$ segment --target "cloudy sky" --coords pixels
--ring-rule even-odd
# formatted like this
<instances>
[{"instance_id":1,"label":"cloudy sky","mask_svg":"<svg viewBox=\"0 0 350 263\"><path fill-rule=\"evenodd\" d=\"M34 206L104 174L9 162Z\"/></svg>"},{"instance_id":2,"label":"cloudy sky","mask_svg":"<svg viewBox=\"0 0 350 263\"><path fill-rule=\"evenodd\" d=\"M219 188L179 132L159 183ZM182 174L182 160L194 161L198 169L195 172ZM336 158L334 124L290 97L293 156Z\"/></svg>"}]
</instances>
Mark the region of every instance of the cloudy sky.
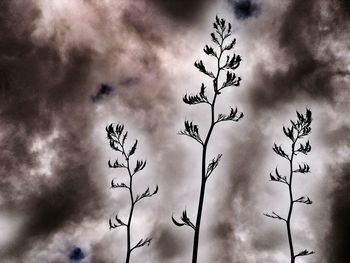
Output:
<instances>
[{"instance_id":1,"label":"cloudy sky","mask_svg":"<svg viewBox=\"0 0 350 263\"><path fill-rule=\"evenodd\" d=\"M138 158L147 158L147 168L137 179L136 188L140 192L147 186L159 185L159 194L136 208L132 233L134 242L145 236L153 236L152 245L138 250L132 255L132 262L190 263L192 239L191 229L175 227L171 221L171 215L180 216L185 207L191 219L195 217L200 181L200 147L188 138L176 135L186 119L198 122L203 133L207 128L209 113L204 106L186 106L182 101L183 94L198 91L202 82L209 83L207 78L192 66L199 57L210 64L202 49L209 41L215 14L232 22L237 44L234 51L244 58L237 72L242 78L241 86L227 90L218 102L224 110L236 105L246 116L238 123L226 123L215 130L209 149L210 157L222 153L222 161L208 182L201 229L199 262L272 263L288 262L289 253L285 229L282 223L262 216L264 212L276 211L282 214L287 212L288 193L280 185L269 182L269 174L276 166L285 167L272 151L273 143L288 145L281 128L296 116L295 110L304 111L307 106L314 113L310 140L312 151L303 161L310 163L312 173L295 178L295 193L307 195L315 202L312 206L298 206L293 215L292 226L296 250L311 249L317 253L297 260L306 263L347 263L350 256L348 241L350 233L350 118L350 66L350 6L347 0L289 1L259 0L171 0L167 1L155 0L1 0L0 8L0 261L5 263L68 262L104 263L125 262L125 233L122 229L108 230L108 219L118 212L120 216L126 215L128 204L126 192L109 189L111 179L124 177L119 171L108 168L107 161L116 157L106 140L105 125L122 122L129 131L130 145L135 138L139 139Z\"/></svg>"}]
</instances>

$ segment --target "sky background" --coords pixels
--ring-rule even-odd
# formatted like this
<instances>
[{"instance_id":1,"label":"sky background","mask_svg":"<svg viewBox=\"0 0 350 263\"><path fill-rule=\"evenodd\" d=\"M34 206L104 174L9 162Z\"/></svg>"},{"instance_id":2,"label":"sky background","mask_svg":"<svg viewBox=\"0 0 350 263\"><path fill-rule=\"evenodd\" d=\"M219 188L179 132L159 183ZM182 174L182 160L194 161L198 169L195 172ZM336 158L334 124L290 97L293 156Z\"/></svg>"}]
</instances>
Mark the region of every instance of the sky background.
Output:
<instances>
[{"instance_id":1,"label":"sky background","mask_svg":"<svg viewBox=\"0 0 350 263\"><path fill-rule=\"evenodd\" d=\"M315 203L311 206L297 206L293 215L292 226L296 250L311 249L317 254L297 259L301 263L347 263L350 257L349 243L350 227L350 114L349 72L350 3L345 0L295 1L253 0L172 0L168 1L154 0L59 0L1 0L0 6L0 261L5 263L70 262L102 263L125 262L125 232L121 229L109 231L107 220L118 212L121 217L127 213L127 193L109 189L111 178L124 178L120 171L107 168L107 161L116 157L106 140L105 126L112 122L124 123L129 133L129 144L136 138L140 141L136 157L148 159L146 169L137 179L136 187L140 192L147 186L159 185L159 193L136 208L132 235L134 242L145 236L153 237L151 246L136 250L132 255L132 262L184 263L191 261L192 233L190 229L176 227L171 221L171 215L180 216L185 207L192 220L195 216L200 183L200 149L194 141L177 135L185 119L198 122L203 135L208 125L208 109L203 106L187 106L182 101L182 95L198 91L202 82L209 84L208 79L192 65L199 58L210 64L210 60L202 51L205 44L210 44L210 34L216 14L232 23L237 43L234 51L244 59L236 73L242 77L241 86L225 90L218 102L223 112L236 105L246 116L238 123L225 123L215 130L209 149L209 158L223 153L222 161L208 182L201 228L199 262L237 263L288 262L289 254L285 228L282 223L262 216L266 212L275 211L285 215L287 211L288 193L280 184L269 182L269 174L277 165L283 171L286 167L272 151L273 143L288 145L281 128L295 118L295 109L304 112L307 106L314 113L310 140L312 151L303 161L309 162L312 173L295 177L295 195L308 195Z\"/></svg>"}]
</instances>

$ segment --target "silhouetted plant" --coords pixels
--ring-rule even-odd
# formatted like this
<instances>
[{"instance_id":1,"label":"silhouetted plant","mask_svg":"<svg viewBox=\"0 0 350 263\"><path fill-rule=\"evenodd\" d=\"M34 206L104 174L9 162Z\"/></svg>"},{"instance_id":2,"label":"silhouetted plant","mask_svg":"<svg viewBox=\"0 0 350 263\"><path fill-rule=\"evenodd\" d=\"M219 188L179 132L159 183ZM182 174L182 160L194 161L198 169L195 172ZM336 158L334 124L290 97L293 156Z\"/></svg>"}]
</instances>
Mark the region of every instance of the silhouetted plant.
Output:
<instances>
[{"instance_id":1,"label":"silhouetted plant","mask_svg":"<svg viewBox=\"0 0 350 263\"><path fill-rule=\"evenodd\" d=\"M179 132L180 135L185 135L197 141L202 147L201 185L198 206L196 222L194 225L188 217L186 209L182 215L180 222L172 217L174 224L180 227L186 225L194 230L194 238L193 245L192 262L197 262L200 227L206 184L208 179L218 165L222 155L220 154L216 157L211 159L207 165L207 148L214 128L218 123L226 121L232 121L237 122L243 117L243 113L239 113L237 109L231 108L228 114L220 114L216 115L215 111L215 107L218 97L224 89L233 86L239 86L241 79L232 71L239 67L241 61L241 57L235 54L227 55L223 58L224 53L233 49L236 43L236 39L230 39L232 32L232 25L224 20L217 17L213 25L215 32L211 33L211 41L215 44L216 48L206 45L203 50L208 56L212 56L216 61L216 70L215 74L207 69L201 60L195 62L194 65L201 72L213 80L213 94L208 98L205 85L202 83L199 94L191 95L186 94L183 98L184 103L191 105L202 104L208 105L210 109L210 125L206 135L203 140L200 135L198 126L189 121L185 121L185 129ZM226 73L226 80L220 81L221 73Z\"/></svg>"},{"instance_id":2,"label":"silhouetted plant","mask_svg":"<svg viewBox=\"0 0 350 263\"><path fill-rule=\"evenodd\" d=\"M275 153L288 161L289 165L289 177L280 174L280 173L277 167L274 174L270 173L270 180L272 181L281 183L287 185L289 192L289 208L287 218L281 216L274 212L264 215L271 218L283 221L286 223L287 233L290 251L290 255L291 263L294 263L297 257L314 254L314 251L303 250L295 255L290 223L293 210L294 204L299 203L310 205L312 202L308 196L303 196L294 200L292 184L294 174L299 173L303 174L310 173L310 166L305 163L295 165L295 158L299 154L307 155L311 151L311 147L309 141L303 143L299 141L305 139L311 132L312 112L307 108L305 115L297 112L297 120L295 121L291 120L291 126L287 128L283 126L283 133L291 140L290 153L288 153L280 146L274 144L273 149ZM299 142L299 148L297 145Z\"/></svg>"},{"instance_id":3,"label":"silhouetted plant","mask_svg":"<svg viewBox=\"0 0 350 263\"><path fill-rule=\"evenodd\" d=\"M131 227L133 214L136 204L140 202L142 199L150 197L154 195L158 192L158 184L153 192L150 191L149 187L141 194L135 195L133 191L133 179L136 174L145 168L146 164L146 160L136 160L136 164L132 167L130 158L134 155L137 148L138 141L136 140L130 150L127 151L125 144L127 138L128 132L124 130L124 126L120 124L115 125L111 124L106 127L107 135L111 148L120 153L124 161L119 161L117 158L112 164L109 160L107 165L111 168L125 169L128 176L128 183L121 182L117 183L112 180L111 183L111 188L127 189L130 197L130 206L129 215L126 222L119 218L118 213L115 217L115 222L112 222L112 219L109 219L109 225L111 230L120 227L126 227L127 236L126 237L127 244L126 263L130 262L131 253L134 249L142 247L146 245L149 246L152 238L147 238L139 240L133 247L131 244Z\"/></svg>"}]
</instances>

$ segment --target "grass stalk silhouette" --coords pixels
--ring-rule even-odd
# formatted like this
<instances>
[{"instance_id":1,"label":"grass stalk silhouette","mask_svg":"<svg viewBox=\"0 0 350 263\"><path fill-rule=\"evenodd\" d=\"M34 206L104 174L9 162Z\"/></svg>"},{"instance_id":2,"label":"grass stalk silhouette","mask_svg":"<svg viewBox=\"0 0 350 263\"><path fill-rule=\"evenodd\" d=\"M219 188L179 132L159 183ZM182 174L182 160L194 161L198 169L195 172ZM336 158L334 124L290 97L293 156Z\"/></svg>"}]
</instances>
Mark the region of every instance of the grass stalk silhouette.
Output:
<instances>
[{"instance_id":1,"label":"grass stalk silhouette","mask_svg":"<svg viewBox=\"0 0 350 263\"><path fill-rule=\"evenodd\" d=\"M309 141L302 143L300 141L307 137L311 132L312 112L307 108L305 115L300 113L297 110L297 120L295 121L291 120L291 127L283 127L283 133L291 140L290 151L289 155L281 146L274 144L273 149L274 152L281 157L287 160L289 165L289 177L280 174L280 173L277 167L274 174L270 173L270 181L277 182L287 185L289 197L289 206L287 218L281 216L274 212L263 214L268 217L286 222L287 233L290 253L290 262L294 263L297 257L314 254L314 251L304 250L296 254L295 253L294 245L292 236L291 225L292 214L295 203L302 203L310 206L312 202L308 196L303 196L299 198L295 199L293 193L293 183L294 175L298 173L305 174L310 172L310 166L306 163L295 165L295 159L299 153L306 155L312 150ZM299 142L299 148L297 145Z\"/></svg>"},{"instance_id":2,"label":"grass stalk silhouette","mask_svg":"<svg viewBox=\"0 0 350 263\"><path fill-rule=\"evenodd\" d=\"M110 218L109 223L110 229L113 229L121 227L126 227L126 241L127 247L125 263L130 263L131 254L134 249L140 248L146 245L149 246L151 242L151 238L140 239L136 244L132 246L131 241L131 232L132 220L135 207L142 199L151 197L158 193L158 184L153 192L150 191L149 187L141 194L134 195L133 188L134 176L146 167L146 160L136 160L136 164L132 167L131 162L131 158L134 154L137 148L138 141L136 140L131 148L127 152L125 144L128 134L127 130L124 133L124 125L120 124L112 125L106 126L107 136L111 148L120 153L124 161L119 161L117 158L112 164L109 160L107 165L111 168L125 169L128 176L128 183L115 183L113 178L111 182L111 188L116 189L127 189L130 197L130 205L129 214L126 222L119 218L118 213L115 217L114 223Z\"/></svg>"},{"instance_id":3,"label":"grass stalk silhouette","mask_svg":"<svg viewBox=\"0 0 350 263\"><path fill-rule=\"evenodd\" d=\"M217 99L224 89L232 86L236 87L240 86L241 78L237 76L233 71L239 67L241 62L241 57L233 53L224 57L225 53L232 50L236 43L236 38L231 38L232 32L232 25L224 20L216 16L213 26L215 32L211 33L211 39L216 47L214 48L208 45L204 46L204 51L208 56L212 56L216 61L216 72L214 73L208 70L204 65L202 60L197 61L193 64L198 70L207 76L212 79L213 93L210 99L206 93L206 87L202 83L199 94L191 95L186 94L183 98L183 102L190 105L205 104L210 107L210 125L203 141L200 135L198 126L189 121L184 121L185 129L178 134L187 136L195 140L202 146L201 167L201 182L196 220L195 224L191 222L185 209L179 221L172 217L174 224L180 227L187 225L194 230L193 248L192 255L192 262L196 263L198 258L198 251L200 235L200 230L205 194L206 184L208 179L218 165L223 154L218 154L218 156L208 161L207 152L209 144L213 131L217 124L227 121L237 122L243 118L243 114L236 109L231 108L228 114L221 114L216 115L216 109ZM225 80L221 81L221 73L226 73Z\"/></svg>"}]
</instances>

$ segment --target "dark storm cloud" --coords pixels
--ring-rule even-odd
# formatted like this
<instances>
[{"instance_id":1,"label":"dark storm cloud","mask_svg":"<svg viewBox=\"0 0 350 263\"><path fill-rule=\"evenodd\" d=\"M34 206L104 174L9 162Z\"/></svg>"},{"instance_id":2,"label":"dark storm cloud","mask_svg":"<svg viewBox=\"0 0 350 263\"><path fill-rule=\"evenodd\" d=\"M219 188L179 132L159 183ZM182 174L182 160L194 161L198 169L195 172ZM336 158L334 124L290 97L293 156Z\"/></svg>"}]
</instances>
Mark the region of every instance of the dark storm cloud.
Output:
<instances>
[{"instance_id":1,"label":"dark storm cloud","mask_svg":"<svg viewBox=\"0 0 350 263\"><path fill-rule=\"evenodd\" d=\"M144 42L145 45L153 45L156 47L162 46L165 44L163 38L149 22L144 16L143 10L140 10L134 7L132 8L127 8L124 12L121 18L122 22L122 26L124 30L127 30L133 33ZM147 55L147 52L142 53Z\"/></svg>"},{"instance_id":2,"label":"dark storm cloud","mask_svg":"<svg viewBox=\"0 0 350 263\"><path fill-rule=\"evenodd\" d=\"M71 252L70 256L69 254L69 259L76 262L83 260L85 258L85 254L81 248L77 247L75 247Z\"/></svg>"},{"instance_id":3,"label":"dark storm cloud","mask_svg":"<svg viewBox=\"0 0 350 263\"><path fill-rule=\"evenodd\" d=\"M205 9L215 1L203 0L171 0L167 1L159 0L151 0L162 11L171 18L175 20L180 23L188 23L193 22L198 19Z\"/></svg>"},{"instance_id":4,"label":"dark storm cloud","mask_svg":"<svg viewBox=\"0 0 350 263\"><path fill-rule=\"evenodd\" d=\"M338 0L339 4L341 8L342 13L344 16L349 18L350 16L350 2L346 0Z\"/></svg>"},{"instance_id":5,"label":"dark storm cloud","mask_svg":"<svg viewBox=\"0 0 350 263\"><path fill-rule=\"evenodd\" d=\"M251 90L251 104L256 108L265 108L274 107L303 96L311 99L331 101L334 100L335 90L332 84L332 80L335 74L336 64L330 60L335 58L330 55L327 60L319 58L317 52L320 46L321 38L327 36L320 30L319 21L321 16L320 7L321 2L311 1L299 1L291 1L285 14L280 21L281 25L277 36L279 48L283 50L286 55L285 65L280 69L273 71L267 70L263 64L259 64L256 68L255 82Z\"/></svg>"},{"instance_id":6,"label":"dark storm cloud","mask_svg":"<svg viewBox=\"0 0 350 263\"><path fill-rule=\"evenodd\" d=\"M350 256L347 239L350 234L350 228L348 223L350 219L350 203L349 199L350 187L350 163L348 159L343 162L338 159L333 162L327 170L326 174L329 176L329 181L332 185L331 189L324 198L331 200L329 205L330 209L330 227L328 230L325 240L326 241L324 247L327 252L325 255L327 262L331 263L336 262L343 263L347 262ZM341 123L338 128L332 126L326 130L321 138L328 149L331 155L336 155L339 150L344 147L350 147L350 129L349 125L345 123ZM325 121L322 126L326 128L329 123Z\"/></svg>"},{"instance_id":7,"label":"dark storm cloud","mask_svg":"<svg viewBox=\"0 0 350 263\"><path fill-rule=\"evenodd\" d=\"M182 253L185 245L178 236L178 229L177 229L172 225L167 225L169 226L164 226L157 228L157 235L154 240L154 243L152 244L155 248L157 252L157 256L160 263L164 261L168 262L181 256Z\"/></svg>"},{"instance_id":8,"label":"dark storm cloud","mask_svg":"<svg viewBox=\"0 0 350 263\"><path fill-rule=\"evenodd\" d=\"M242 149L239 154L235 153L235 160L231 162L231 169L233 176L230 177L230 187L232 185L231 200L238 196L242 199L242 205L245 206L244 202L250 202L251 199L254 198L255 193L254 189L249 188L253 183L254 178L252 177L259 168L259 164L263 163L266 148L264 136L260 132L259 126L255 126L257 127L247 130L246 133L250 135L244 140L239 140L238 145L234 145L236 149ZM254 162L245 162L245 160L254 160Z\"/></svg>"},{"instance_id":9,"label":"dark storm cloud","mask_svg":"<svg viewBox=\"0 0 350 263\"><path fill-rule=\"evenodd\" d=\"M232 220L232 213L230 217L228 212L227 216L223 216L224 212L218 217L210 220L214 222L211 229L211 238L216 247L211 250L211 255L213 259L217 259L217 262L234 262L233 259L234 241L234 232ZM228 219L231 218L231 220Z\"/></svg>"},{"instance_id":10,"label":"dark storm cloud","mask_svg":"<svg viewBox=\"0 0 350 263\"><path fill-rule=\"evenodd\" d=\"M234 13L236 18L240 20L244 20L251 17L255 17L259 15L260 11L260 7L255 1L251 0L232 0L228 2L233 6Z\"/></svg>"},{"instance_id":11,"label":"dark storm cloud","mask_svg":"<svg viewBox=\"0 0 350 263\"><path fill-rule=\"evenodd\" d=\"M348 238L350 234L350 224L349 226L350 218L350 201L349 197L350 189L350 163L348 162L341 165L342 166L330 171L333 177L336 177L334 190L331 192L329 197L332 199L331 206L331 224L330 231L327 238L327 242L326 246L327 250L326 256L329 263L345 263L349 261L350 256L350 252L348 248Z\"/></svg>"},{"instance_id":12,"label":"dark storm cloud","mask_svg":"<svg viewBox=\"0 0 350 263\"><path fill-rule=\"evenodd\" d=\"M213 233L213 237L216 238L225 240L230 238L233 232L232 225L228 222L219 222L214 226Z\"/></svg>"},{"instance_id":13,"label":"dark storm cloud","mask_svg":"<svg viewBox=\"0 0 350 263\"><path fill-rule=\"evenodd\" d=\"M10 2L2 1L2 11L0 15L0 35L1 41L0 50L1 94L0 98L1 102L1 109L0 116L3 133L1 141L5 151L1 151L2 174L1 181L1 190L6 189L7 194L11 194L12 186L10 180L14 173L19 173L23 174L36 165L36 160L35 155L32 155L29 149L33 139L32 135L39 131L44 134L49 132L52 127L52 122L49 117L45 116L41 119L36 117L42 112L41 108L45 108L45 103L39 103L39 99L28 91L28 84L36 80L27 72L34 68L35 64L30 57L42 52L51 53L48 49L41 49L37 50L33 49L27 38L33 28L33 20L40 15L39 11L33 8L29 5L26 12L22 14L23 19L23 23L16 23L15 16L11 14L16 13L16 9L11 7ZM20 74L28 80L20 81L18 79ZM12 32L17 24L17 32ZM56 57L54 51L51 57ZM32 63L31 67L27 68Z\"/></svg>"},{"instance_id":14,"label":"dark storm cloud","mask_svg":"<svg viewBox=\"0 0 350 263\"><path fill-rule=\"evenodd\" d=\"M0 19L0 84L0 117L2 150L0 155L1 169L0 189L4 208L23 213L24 223L17 239L5 249L3 256L20 257L25 255L27 249L31 249L38 239L45 240L52 234L71 223L78 223L87 217L92 217L100 212L102 198L97 184L93 181L91 171L96 156L90 152L93 148L90 143L88 130L92 123L88 111L92 109L84 102L89 95L90 68L93 63L94 51L85 46L73 47L67 50L66 61L62 60L54 39L50 42L37 45L32 42L32 34L37 20L41 18L41 13L32 1L2 1ZM51 167L51 175L40 175L35 172L42 157L32 149L37 139L44 139L56 131L58 136L45 146L55 154Z\"/></svg>"},{"instance_id":15,"label":"dark storm cloud","mask_svg":"<svg viewBox=\"0 0 350 263\"><path fill-rule=\"evenodd\" d=\"M117 31L110 24L106 14L111 6L81 1L82 8L92 7L94 17L86 22L94 31L96 42L79 41L80 37L87 37L68 16L61 20L46 22L45 17L59 17L59 9L37 6L37 1L22 1L1 1L2 12L0 14L0 136L2 147L0 158L2 164L0 184L2 203L2 208L20 213L23 221L17 236L0 251L0 258L10 258L18 262L40 247L47 249L55 234L73 230L87 220L99 220L106 217L104 210L105 192L97 182L103 182L96 169L100 167L96 140L91 138L95 122L95 104L91 102L91 94L96 100L111 95L109 87L96 90L98 83L111 83L120 93L121 101L132 114L139 112L146 113L144 121L146 132L156 130L158 134L152 133L151 144L159 145L159 125L164 125L165 120L170 122L174 112L168 87L167 75L162 67L157 48L163 48L170 44L164 36L166 32L159 30L163 25L154 17L137 6L126 6L116 20ZM92 251L90 256L94 262L114 262L116 250L111 250L109 256L104 247L94 246L102 252ZM53 154L52 161L46 160L45 150L32 150L37 143L42 143L44 149ZM38 170L41 162L49 162L50 174L42 174ZM177 257L168 248L159 254L160 257ZM169 244L172 236L164 234L160 239ZM119 66L119 60L126 61L130 67ZM104 70L114 76L104 80ZM104 36L103 43L98 47L100 34ZM108 54L103 53L103 45L107 46ZM120 69L117 79L113 70ZM122 37L118 36L115 32L121 33ZM171 247L176 250L176 244ZM114 69L107 68L107 64Z\"/></svg>"},{"instance_id":16,"label":"dark storm cloud","mask_svg":"<svg viewBox=\"0 0 350 263\"><path fill-rule=\"evenodd\" d=\"M238 131L241 129L245 131L245 136L236 137L232 146L232 151L226 153L230 162L227 168L230 175L226 181L227 193L222 197L224 201L219 202L219 206L215 208L221 219L217 224L212 233L218 240L221 244L220 249L220 255L228 261L239 262L239 260L231 255L238 255L242 256L245 254L239 251L240 242L236 235L238 231L237 227L248 226L250 231L255 230L255 220L259 220L255 216L262 216L260 209L266 209L254 207L258 198L256 194L258 191L257 183L262 179L256 177L260 170L266 154L266 149L271 149L266 144L266 139L260 131L259 122L254 126L248 124L246 119L242 119L241 123L237 123L242 127L237 127ZM226 250L227 246L232 246L232 250ZM251 116L247 112L246 116ZM218 220L214 218L211 220Z\"/></svg>"},{"instance_id":17,"label":"dark storm cloud","mask_svg":"<svg viewBox=\"0 0 350 263\"><path fill-rule=\"evenodd\" d=\"M36 191L27 195L25 201L17 204L18 208L25 212L25 223L22 228L21 234L11 247L6 252L13 255L16 251L21 250L24 256L25 250L33 247L33 243L28 242L28 240L34 241L39 240L43 241L52 234L61 229L70 225L72 226L81 223L83 219L89 219L100 217L103 209L102 197L100 191L91 176L88 170L96 156L88 152L84 145L88 142L84 140L77 144L77 135L66 135L64 140L59 140L54 146L59 146L61 151L57 153L62 156L53 171L54 178L42 179L40 182L34 181L37 185ZM71 139L76 142L75 146L71 145ZM78 155L84 156L81 161Z\"/></svg>"},{"instance_id":18,"label":"dark storm cloud","mask_svg":"<svg viewBox=\"0 0 350 263\"><path fill-rule=\"evenodd\" d=\"M110 85L106 84L101 84L95 95L91 96L91 98L93 102L97 102L108 96L112 93L114 89Z\"/></svg>"},{"instance_id":19,"label":"dark storm cloud","mask_svg":"<svg viewBox=\"0 0 350 263\"><path fill-rule=\"evenodd\" d=\"M350 127L344 124L339 127L335 129L331 129L327 131L326 132L322 137L322 139L327 145L330 149L334 149L335 150L340 147L345 145L349 145L350 141ZM325 122L326 123L323 124L325 128L329 124Z\"/></svg>"}]
</instances>

